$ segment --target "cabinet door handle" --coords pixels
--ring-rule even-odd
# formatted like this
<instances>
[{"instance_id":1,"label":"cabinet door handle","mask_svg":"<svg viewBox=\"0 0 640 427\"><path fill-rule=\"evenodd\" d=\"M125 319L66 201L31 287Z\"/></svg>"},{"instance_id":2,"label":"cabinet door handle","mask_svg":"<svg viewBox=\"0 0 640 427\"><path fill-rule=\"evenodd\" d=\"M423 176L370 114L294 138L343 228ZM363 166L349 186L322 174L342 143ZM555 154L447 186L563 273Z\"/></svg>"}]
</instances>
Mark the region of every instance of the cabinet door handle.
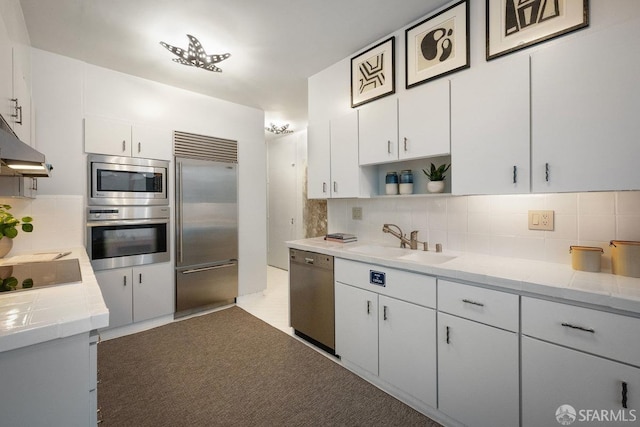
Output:
<instances>
[{"instance_id":1,"label":"cabinet door handle","mask_svg":"<svg viewBox=\"0 0 640 427\"><path fill-rule=\"evenodd\" d=\"M17 124L22 125L22 106L19 106L19 100L16 98L12 98L11 101L15 103L15 114L11 114L11 116L17 120L13 121Z\"/></svg>"},{"instance_id":2,"label":"cabinet door handle","mask_svg":"<svg viewBox=\"0 0 640 427\"><path fill-rule=\"evenodd\" d=\"M562 326L587 332L591 333L595 333L595 330L592 328L585 327L571 324L571 323L564 322L560 324L562 325Z\"/></svg>"},{"instance_id":3,"label":"cabinet door handle","mask_svg":"<svg viewBox=\"0 0 640 427\"><path fill-rule=\"evenodd\" d=\"M370 314L371 302L372 301L367 300L367 314Z\"/></svg>"},{"instance_id":4,"label":"cabinet door handle","mask_svg":"<svg viewBox=\"0 0 640 427\"><path fill-rule=\"evenodd\" d=\"M391 142L392 141L388 140L388 154L391 154Z\"/></svg>"},{"instance_id":5,"label":"cabinet door handle","mask_svg":"<svg viewBox=\"0 0 640 427\"><path fill-rule=\"evenodd\" d=\"M126 140L123 140L122 143L122 151L125 152L126 148Z\"/></svg>"},{"instance_id":6,"label":"cabinet door handle","mask_svg":"<svg viewBox=\"0 0 640 427\"><path fill-rule=\"evenodd\" d=\"M407 146L407 139L408 138L404 137L404 151L406 152L408 151Z\"/></svg>"},{"instance_id":7,"label":"cabinet door handle","mask_svg":"<svg viewBox=\"0 0 640 427\"><path fill-rule=\"evenodd\" d=\"M515 164L513 167L513 183L516 184L517 182L517 167Z\"/></svg>"},{"instance_id":8,"label":"cabinet door handle","mask_svg":"<svg viewBox=\"0 0 640 427\"><path fill-rule=\"evenodd\" d=\"M386 321L388 319L387 314L387 306L385 306L387 305L383 306L383 320Z\"/></svg>"},{"instance_id":9,"label":"cabinet door handle","mask_svg":"<svg viewBox=\"0 0 640 427\"><path fill-rule=\"evenodd\" d=\"M625 409L627 409L628 405L627 404L627 395L628 391L627 384L626 382L622 382L622 407Z\"/></svg>"},{"instance_id":10,"label":"cabinet door handle","mask_svg":"<svg viewBox=\"0 0 640 427\"><path fill-rule=\"evenodd\" d=\"M126 288L127 284L127 277L125 276L123 276L123 284Z\"/></svg>"},{"instance_id":11,"label":"cabinet door handle","mask_svg":"<svg viewBox=\"0 0 640 427\"><path fill-rule=\"evenodd\" d=\"M545 181L548 182L549 182L550 178L550 170L549 163L545 163Z\"/></svg>"},{"instance_id":12,"label":"cabinet door handle","mask_svg":"<svg viewBox=\"0 0 640 427\"><path fill-rule=\"evenodd\" d=\"M337 181L334 181L333 184L333 190L336 194L338 190L337 189Z\"/></svg>"},{"instance_id":13,"label":"cabinet door handle","mask_svg":"<svg viewBox=\"0 0 640 427\"><path fill-rule=\"evenodd\" d=\"M446 326L446 343L449 344L450 344L450 327L448 326Z\"/></svg>"},{"instance_id":14,"label":"cabinet door handle","mask_svg":"<svg viewBox=\"0 0 640 427\"><path fill-rule=\"evenodd\" d=\"M325 193L327 192L327 186L326 182L323 182L322 187L322 192Z\"/></svg>"},{"instance_id":15,"label":"cabinet door handle","mask_svg":"<svg viewBox=\"0 0 640 427\"><path fill-rule=\"evenodd\" d=\"M142 275L143 274L139 273L139 284L143 283L142 282Z\"/></svg>"},{"instance_id":16,"label":"cabinet door handle","mask_svg":"<svg viewBox=\"0 0 640 427\"><path fill-rule=\"evenodd\" d=\"M22 126L23 122L22 106L18 106L16 109L18 114L17 113L18 118L15 123Z\"/></svg>"},{"instance_id":17,"label":"cabinet door handle","mask_svg":"<svg viewBox=\"0 0 640 427\"><path fill-rule=\"evenodd\" d=\"M478 306L483 307L484 307L484 304L479 302L467 299L462 299L463 302L469 304Z\"/></svg>"},{"instance_id":18,"label":"cabinet door handle","mask_svg":"<svg viewBox=\"0 0 640 427\"><path fill-rule=\"evenodd\" d=\"M142 143L138 142L138 153L142 152L141 151L141 144Z\"/></svg>"}]
</instances>

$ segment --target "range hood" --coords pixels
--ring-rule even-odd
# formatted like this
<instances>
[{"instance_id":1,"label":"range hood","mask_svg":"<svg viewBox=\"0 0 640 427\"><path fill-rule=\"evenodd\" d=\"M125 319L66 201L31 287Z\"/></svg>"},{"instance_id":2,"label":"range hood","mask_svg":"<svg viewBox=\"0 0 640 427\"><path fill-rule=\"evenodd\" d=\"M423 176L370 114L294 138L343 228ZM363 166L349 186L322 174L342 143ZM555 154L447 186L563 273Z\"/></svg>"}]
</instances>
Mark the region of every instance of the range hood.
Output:
<instances>
[{"instance_id":1,"label":"range hood","mask_svg":"<svg viewBox=\"0 0 640 427\"><path fill-rule=\"evenodd\" d=\"M13 133L9 132L0 125L0 176L6 176L19 175L29 177L48 177L51 170L52 166L46 163L44 155L27 144L19 140Z\"/></svg>"}]
</instances>

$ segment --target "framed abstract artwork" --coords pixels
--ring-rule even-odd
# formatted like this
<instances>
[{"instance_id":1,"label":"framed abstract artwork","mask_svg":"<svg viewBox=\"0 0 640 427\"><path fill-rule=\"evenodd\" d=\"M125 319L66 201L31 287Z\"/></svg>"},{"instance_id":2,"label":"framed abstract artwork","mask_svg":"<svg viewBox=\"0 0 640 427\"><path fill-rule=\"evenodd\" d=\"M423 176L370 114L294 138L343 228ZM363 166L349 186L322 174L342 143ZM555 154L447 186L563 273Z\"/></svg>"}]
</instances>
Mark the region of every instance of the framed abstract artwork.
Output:
<instances>
[{"instance_id":1,"label":"framed abstract artwork","mask_svg":"<svg viewBox=\"0 0 640 427\"><path fill-rule=\"evenodd\" d=\"M395 54L394 49L395 37L392 37L361 53L351 59L351 107L353 108L382 97L395 93Z\"/></svg>"},{"instance_id":2,"label":"framed abstract artwork","mask_svg":"<svg viewBox=\"0 0 640 427\"><path fill-rule=\"evenodd\" d=\"M588 0L486 0L486 59L490 60L518 50L588 26L589 22L589 9Z\"/></svg>"},{"instance_id":3,"label":"framed abstract artwork","mask_svg":"<svg viewBox=\"0 0 640 427\"><path fill-rule=\"evenodd\" d=\"M405 83L407 89L465 68L470 67L469 36L469 7L468 0L463 0L413 26L405 31Z\"/></svg>"}]
</instances>

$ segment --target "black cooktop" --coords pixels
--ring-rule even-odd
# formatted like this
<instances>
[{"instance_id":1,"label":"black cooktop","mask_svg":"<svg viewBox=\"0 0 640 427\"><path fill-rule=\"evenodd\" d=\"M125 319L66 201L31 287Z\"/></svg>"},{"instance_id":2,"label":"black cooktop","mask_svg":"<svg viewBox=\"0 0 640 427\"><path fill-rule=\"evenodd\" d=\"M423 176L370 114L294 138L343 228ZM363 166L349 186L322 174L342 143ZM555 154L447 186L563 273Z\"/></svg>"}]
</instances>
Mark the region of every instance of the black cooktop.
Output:
<instances>
[{"instance_id":1,"label":"black cooktop","mask_svg":"<svg viewBox=\"0 0 640 427\"><path fill-rule=\"evenodd\" d=\"M69 259L67 260L60 260L40 262L33 262L10 265L0 266L0 292L19 291L73 283L82 281L78 259Z\"/></svg>"}]
</instances>

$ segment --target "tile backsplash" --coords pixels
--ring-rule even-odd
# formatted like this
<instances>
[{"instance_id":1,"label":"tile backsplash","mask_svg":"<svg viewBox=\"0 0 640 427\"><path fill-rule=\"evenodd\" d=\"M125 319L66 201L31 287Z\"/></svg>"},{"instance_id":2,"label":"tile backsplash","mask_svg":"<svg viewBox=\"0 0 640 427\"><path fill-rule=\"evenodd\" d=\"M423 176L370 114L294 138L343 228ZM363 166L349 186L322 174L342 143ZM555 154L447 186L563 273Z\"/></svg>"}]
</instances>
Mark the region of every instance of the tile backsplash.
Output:
<instances>
[{"instance_id":1,"label":"tile backsplash","mask_svg":"<svg viewBox=\"0 0 640 427\"><path fill-rule=\"evenodd\" d=\"M33 217L34 230L30 233L25 233L20 230L14 240L13 247L8 256L29 252L57 250L85 246L84 237L85 228L84 201L83 196L65 195L48 196L40 195L35 199L0 198L0 203L12 206L11 213L18 218L29 216Z\"/></svg>"},{"instance_id":2,"label":"tile backsplash","mask_svg":"<svg viewBox=\"0 0 640 427\"><path fill-rule=\"evenodd\" d=\"M395 223L408 235L411 230L419 230L419 241L428 241L430 248L435 248L435 243L442 243L444 250L461 251L570 264L569 245L598 246L604 248L603 271L610 271L609 240L640 240L640 191L620 192L566 193L556 194L480 196L435 196L383 197L368 199L332 199L328 201L328 232L346 232L358 235L360 239L393 245L398 244L397 238L381 232L383 223ZM554 210L555 229L551 231L536 231L528 229L528 210ZM351 214L353 207L362 207L362 220L353 220Z\"/></svg>"}]
</instances>

